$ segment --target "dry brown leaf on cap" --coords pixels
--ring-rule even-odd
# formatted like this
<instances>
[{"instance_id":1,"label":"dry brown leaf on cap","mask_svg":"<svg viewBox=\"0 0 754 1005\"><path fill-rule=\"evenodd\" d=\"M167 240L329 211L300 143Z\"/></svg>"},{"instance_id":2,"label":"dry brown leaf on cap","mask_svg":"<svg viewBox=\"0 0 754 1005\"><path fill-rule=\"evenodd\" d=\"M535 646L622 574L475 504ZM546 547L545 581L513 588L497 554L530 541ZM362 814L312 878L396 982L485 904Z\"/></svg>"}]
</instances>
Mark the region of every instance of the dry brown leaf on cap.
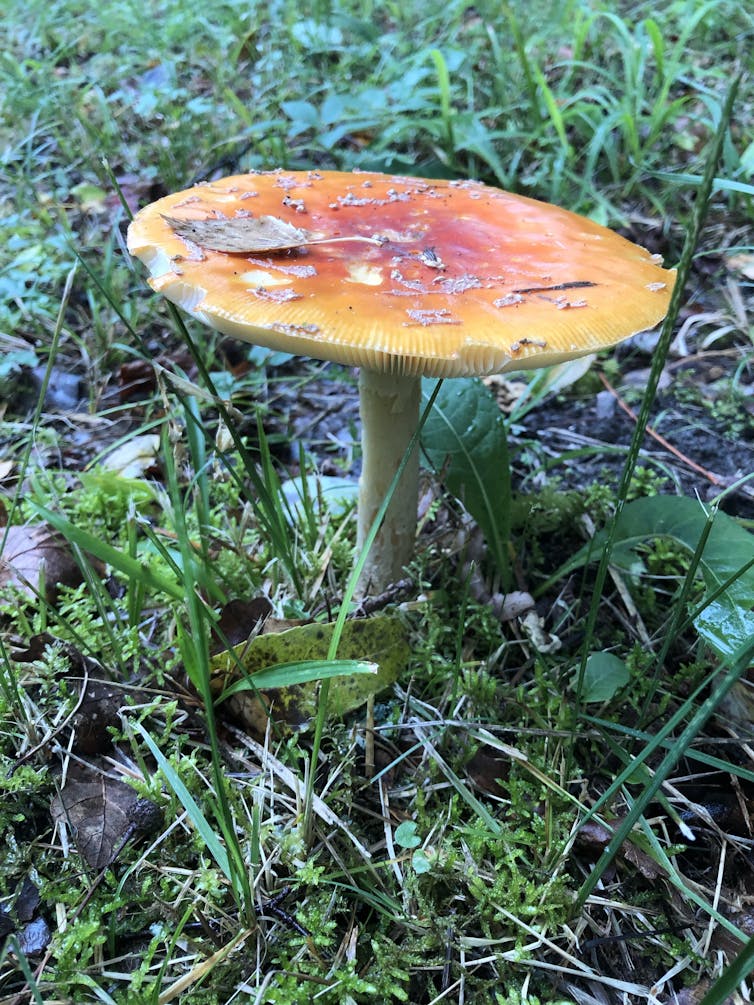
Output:
<instances>
[{"instance_id":1,"label":"dry brown leaf on cap","mask_svg":"<svg viewBox=\"0 0 754 1005\"><path fill-rule=\"evenodd\" d=\"M317 239L318 235L303 228L299 228L279 218L267 215L259 217L212 218L189 220L163 215L164 219L178 236L203 248L230 253L272 252L295 249Z\"/></svg>"},{"instance_id":2,"label":"dry brown leaf on cap","mask_svg":"<svg viewBox=\"0 0 754 1005\"><path fill-rule=\"evenodd\" d=\"M179 237L208 250L242 254L257 253L271 253L294 250L314 244L336 243L346 241L357 241L379 245L383 243L379 238L364 235L337 237L295 226L278 217L265 215L259 217L243 216L230 218L214 217L192 220L181 219L163 215L164 219Z\"/></svg>"}]
</instances>

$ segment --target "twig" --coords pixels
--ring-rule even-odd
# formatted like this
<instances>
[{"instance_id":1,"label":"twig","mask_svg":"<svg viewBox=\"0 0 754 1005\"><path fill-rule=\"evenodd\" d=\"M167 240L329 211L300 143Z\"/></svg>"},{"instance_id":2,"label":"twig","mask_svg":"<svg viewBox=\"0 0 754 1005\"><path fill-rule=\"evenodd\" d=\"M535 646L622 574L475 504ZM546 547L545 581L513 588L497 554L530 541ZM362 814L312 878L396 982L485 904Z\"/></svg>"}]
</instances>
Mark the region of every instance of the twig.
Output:
<instances>
[{"instance_id":1,"label":"twig","mask_svg":"<svg viewBox=\"0 0 754 1005\"><path fill-rule=\"evenodd\" d=\"M728 487L722 478L701 466L688 457L650 426L646 425L644 431L684 464L707 479L713 484L722 488ZM604 374L600 372L599 377L604 386L613 396L622 410L631 418L635 424L638 420L636 414L620 395Z\"/></svg>"}]
</instances>

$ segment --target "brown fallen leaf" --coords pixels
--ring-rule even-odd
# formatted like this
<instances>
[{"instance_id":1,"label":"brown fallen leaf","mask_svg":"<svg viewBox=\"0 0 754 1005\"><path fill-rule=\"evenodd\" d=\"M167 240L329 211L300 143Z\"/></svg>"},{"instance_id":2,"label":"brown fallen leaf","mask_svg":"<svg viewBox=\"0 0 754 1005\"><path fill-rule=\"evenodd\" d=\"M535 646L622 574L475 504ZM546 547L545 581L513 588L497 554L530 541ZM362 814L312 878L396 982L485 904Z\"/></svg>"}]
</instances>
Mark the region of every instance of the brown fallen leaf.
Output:
<instances>
[{"instance_id":1,"label":"brown fallen leaf","mask_svg":"<svg viewBox=\"0 0 754 1005\"><path fill-rule=\"evenodd\" d=\"M295 249L316 239L321 235L292 225L281 219L271 216L228 218L213 218L202 220L185 220L167 216L162 216L178 236L204 248L231 253L268 252Z\"/></svg>"},{"instance_id":2,"label":"brown fallen leaf","mask_svg":"<svg viewBox=\"0 0 754 1005\"><path fill-rule=\"evenodd\" d=\"M711 982L705 979L701 979L693 988L684 988L663 1001L663 1005L699 1005L711 987ZM744 1005L744 1000L736 993L732 996L727 996L720 1003L720 1005Z\"/></svg>"},{"instance_id":3,"label":"brown fallen leaf","mask_svg":"<svg viewBox=\"0 0 754 1005\"><path fill-rule=\"evenodd\" d=\"M30 877L26 876L22 881L11 904L5 903L0 908L0 948L10 933L15 933L19 947L24 954L29 955L38 954L46 949L51 939L51 932L49 926L41 913L42 905L38 888Z\"/></svg>"},{"instance_id":4,"label":"brown fallen leaf","mask_svg":"<svg viewBox=\"0 0 754 1005\"><path fill-rule=\"evenodd\" d=\"M65 540L47 524L12 526L0 530L0 542L5 537L0 558L0 587L15 586L28 596L33 597L43 581L47 596L53 595L58 587L77 585L81 580L81 573Z\"/></svg>"},{"instance_id":5,"label":"brown fallen leaf","mask_svg":"<svg viewBox=\"0 0 754 1005\"><path fill-rule=\"evenodd\" d=\"M625 840L621 846L620 853L623 859L633 865L646 879L653 880L665 875L664 870L646 853L630 840ZM580 828L577 839L580 846L602 852L614 835L609 828L594 820L590 820ZM619 820L615 819L607 822L612 825L618 824Z\"/></svg>"},{"instance_id":6,"label":"brown fallen leaf","mask_svg":"<svg viewBox=\"0 0 754 1005\"><path fill-rule=\"evenodd\" d=\"M70 748L81 754L92 755L110 750L113 744L110 728L120 725L119 711L127 703L123 687L117 683L89 679L82 685L86 688L71 722L74 734Z\"/></svg>"},{"instance_id":7,"label":"brown fallen leaf","mask_svg":"<svg viewBox=\"0 0 754 1005\"><path fill-rule=\"evenodd\" d=\"M504 786L500 784L500 780L507 779L510 773L510 759L505 759L504 756L494 751L490 753L484 748L480 748L474 754L466 766L466 770L473 783L484 791L496 796L503 797L508 794Z\"/></svg>"},{"instance_id":8,"label":"brown fallen leaf","mask_svg":"<svg viewBox=\"0 0 754 1005\"><path fill-rule=\"evenodd\" d=\"M49 926L44 918L40 917L28 923L18 934L18 943L23 953L28 956L42 953L48 946L53 936Z\"/></svg>"},{"instance_id":9,"label":"brown fallen leaf","mask_svg":"<svg viewBox=\"0 0 754 1005\"><path fill-rule=\"evenodd\" d=\"M222 608L219 619L213 630L212 650L213 654L224 651L228 646L233 647L242 643L257 633L269 618L273 606L265 596L257 596L249 600L239 599L232 600Z\"/></svg>"},{"instance_id":10,"label":"brown fallen leaf","mask_svg":"<svg viewBox=\"0 0 754 1005\"><path fill-rule=\"evenodd\" d=\"M363 236L332 237L297 227L277 217L266 215L258 217L210 218L202 220L185 220L163 215L164 219L179 237L205 249L230 253L268 253L291 250L313 244L357 241L378 245L385 243L380 238Z\"/></svg>"},{"instance_id":11,"label":"brown fallen leaf","mask_svg":"<svg viewBox=\"0 0 754 1005\"><path fill-rule=\"evenodd\" d=\"M51 803L51 814L56 824L67 824L73 829L76 848L91 868L99 872L111 863L128 839L148 833L160 825L162 818L161 809L154 803L141 797L128 785L86 765L77 765L70 768L64 787Z\"/></svg>"}]
</instances>

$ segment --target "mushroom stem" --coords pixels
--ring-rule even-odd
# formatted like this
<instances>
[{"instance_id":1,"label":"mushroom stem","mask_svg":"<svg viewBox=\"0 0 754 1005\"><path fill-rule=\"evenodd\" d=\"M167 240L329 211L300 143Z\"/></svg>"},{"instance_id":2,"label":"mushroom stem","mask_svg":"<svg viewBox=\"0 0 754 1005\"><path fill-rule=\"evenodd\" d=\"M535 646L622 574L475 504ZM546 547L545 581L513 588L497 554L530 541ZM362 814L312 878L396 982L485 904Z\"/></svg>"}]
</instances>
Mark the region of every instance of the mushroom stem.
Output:
<instances>
[{"instance_id":1,"label":"mushroom stem","mask_svg":"<svg viewBox=\"0 0 754 1005\"><path fill-rule=\"evenodd\" d=\"M383 374L362 367L359 382L362 429L362 471L359 496L357 545L362 548L378 510L384 499L418 424L421 393L421 377ZM413 553L417 519L419 452L416 447L409 458L372 548L358 585L359 594L380 592L400 578Z\"/></svg>"}]
</instances>

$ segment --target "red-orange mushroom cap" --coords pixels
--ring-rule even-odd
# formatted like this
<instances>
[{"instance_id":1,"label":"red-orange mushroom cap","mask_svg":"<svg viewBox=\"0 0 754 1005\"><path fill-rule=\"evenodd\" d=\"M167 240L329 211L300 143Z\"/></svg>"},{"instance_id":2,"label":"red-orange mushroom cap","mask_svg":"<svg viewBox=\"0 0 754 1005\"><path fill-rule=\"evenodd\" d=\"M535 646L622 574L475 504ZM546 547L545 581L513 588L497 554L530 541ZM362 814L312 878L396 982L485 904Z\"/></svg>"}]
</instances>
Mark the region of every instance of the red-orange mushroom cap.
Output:
<instances>
[{"instance_id":1,"label":"red-orange mushroom cap","mask_svg":"<svg viewBox=\"0 0 754 1005\"><path fill-rule=\"evenodd\" d=\"M224 333L276 349L388 372L437 376L469 376L549 364L602 348L657 324L665 314L674 278L654 255L590 221L562 209L475 183L335 172L278 172L230 177L163 198L140 212L129 229L128 248L150 268L152 287ZM199 248L177 235L165 217L196 220L271 215L329 238L377 236L382 243L321 243L282 253L237 254Z\"/></svg>"},{"instance_id":2,"label":"red-orange mushroom cap","mask_svg":"<svg viewBox=\"0 0 754 1005\"><path fill-rule=\"evenodd\" d=\"M468 376L549 365L604 348L657 324L666 313L675 278L654 255L589 220L556 207L469 181L446 181L365 173L279 171L233 176L166 197L140 211L129 228L128 249L148 267L152 287L196 317L225 334L274 349L361 367L366 482L374 455L382 472L400 457L417 419L406 419L402 409L418 412L418 376ZM177 232L175 221L224 221L232 227L269 216L310 233L312 239L285 251L215 251ZM398 573L411 553L416 513L416 490L409 484L407 506L413 507L413 525L394 530L386 520L385 568L371 577L379 588ZM408 379L397 399L365 408L364 382L391 375L374 393L391 397L394 379ZM376 509L374 493L360 503L360 540ZM399 434L398 425L405 432L388 457L371 442Z\"/></svg>"}]
</instances>

